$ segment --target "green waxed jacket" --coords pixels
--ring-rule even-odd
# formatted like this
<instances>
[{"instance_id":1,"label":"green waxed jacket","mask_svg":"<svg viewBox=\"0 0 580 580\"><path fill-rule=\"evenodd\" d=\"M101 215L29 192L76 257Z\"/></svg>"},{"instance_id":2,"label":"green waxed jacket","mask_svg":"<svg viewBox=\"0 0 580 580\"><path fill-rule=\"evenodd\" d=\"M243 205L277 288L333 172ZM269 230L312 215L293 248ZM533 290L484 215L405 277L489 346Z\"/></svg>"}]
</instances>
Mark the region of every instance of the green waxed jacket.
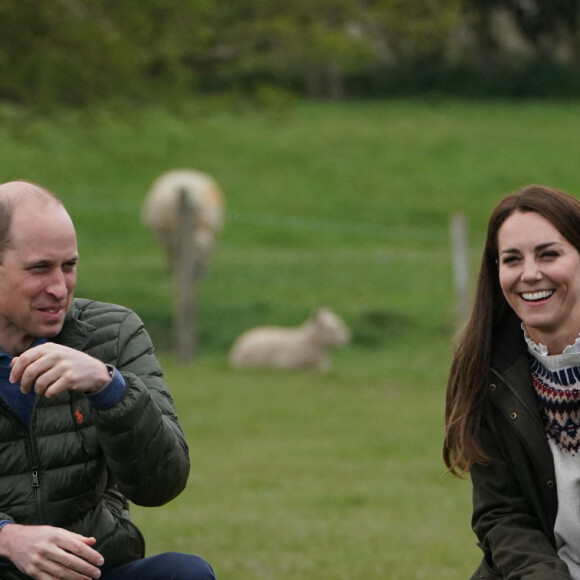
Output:
<instances>
[{"instance_id":1,"label":"green waxed jacket","mask_svg":"<svg viewBox=\"0 0 580 580\"><path fill-rule=\"evenodd\" d=\"M481 433L483 447L489 458L487 464L472 466L471 473L473 488L473 512L472 525L485 557L471 579L488 579L571 580L567 566L557 555L555 544L554 529L558 505L554 465L541 417L538 401L532 384L527 352L519 319L509 314L497 330L492 357L492 367L488 379Z\"/></svg>"},{"instance_id":2,"label":"green waxed jacket","mask_svg":"<svg viewBox=\"0 0 580 580\"><path fill-rule=\"evenodd\" d=\"M190 465L187 445L174 410L172 399L164 383L161 369L154 355L152 343L139 318L131 310L118 306L75 298L61 332L54 341L85 352L117 368L127 381L127 390L121 401L109 408L94 408L85 395L69 391L53 399L36 398L31 427L26 426L0 398L0 519L10 519L17 523L33 525L44 524L60 527L97 539L96 549L104 556L106 569L144 556L144 538L129 518L128 501L145 506L161 505L176 497L186 485ZM0 566L0 579L19 580L26 577L11 566Z\"/></svg>"}]
</instances>

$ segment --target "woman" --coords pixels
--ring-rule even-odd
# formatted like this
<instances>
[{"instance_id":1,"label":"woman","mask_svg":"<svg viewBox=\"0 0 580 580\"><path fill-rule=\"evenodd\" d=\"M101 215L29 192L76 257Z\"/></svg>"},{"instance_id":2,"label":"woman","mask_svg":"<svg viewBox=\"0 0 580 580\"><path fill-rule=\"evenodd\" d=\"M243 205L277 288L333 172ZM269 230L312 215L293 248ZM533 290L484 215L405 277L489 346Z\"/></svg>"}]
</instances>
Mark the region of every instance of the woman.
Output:
<instances>
[{"instance_id":1,"label":"woman","mask_svg":"<svg viewBox=\"0 0 580 580\"><path fill-rule=\"evenodd\" d=\"M548 580L580 578L580 201L563 192L540 186L531 186L500 201L490 218L473 310L455 352L447 386L444 460L451 473L458 476L470 471L473 487L473 527L485 556L472 578L492 578Z\"/></svg>"}]
</instances>

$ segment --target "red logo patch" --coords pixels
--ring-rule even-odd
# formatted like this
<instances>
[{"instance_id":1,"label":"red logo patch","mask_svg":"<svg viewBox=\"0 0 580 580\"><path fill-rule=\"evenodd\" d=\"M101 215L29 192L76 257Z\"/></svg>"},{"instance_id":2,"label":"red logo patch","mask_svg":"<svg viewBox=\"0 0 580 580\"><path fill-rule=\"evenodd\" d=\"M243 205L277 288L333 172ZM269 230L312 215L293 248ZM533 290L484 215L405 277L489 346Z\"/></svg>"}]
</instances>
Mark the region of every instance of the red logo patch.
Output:
<instances>
[{"instance_id":1,"label":"red logo patch","mask_svg":"<svg viewBox=\"0 0 580 580\"><path fill-rule=\"evenodd\" d=\"M76 419L77 424L81 424L84 422L84 418L82 414L79 409L76 409L74 413L75 421Z\"/></svg>"}]
</instances>

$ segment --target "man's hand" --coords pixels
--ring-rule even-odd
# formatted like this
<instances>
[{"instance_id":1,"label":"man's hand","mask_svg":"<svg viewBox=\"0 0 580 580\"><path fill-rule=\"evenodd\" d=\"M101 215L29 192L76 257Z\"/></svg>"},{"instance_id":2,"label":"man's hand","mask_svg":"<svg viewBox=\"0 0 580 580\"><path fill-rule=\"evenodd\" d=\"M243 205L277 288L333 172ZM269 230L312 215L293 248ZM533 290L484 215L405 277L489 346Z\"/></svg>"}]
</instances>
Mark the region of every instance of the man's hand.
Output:
<instances>
[{"instance_id":1,"label":"man's hand","mask_svg":"<svg viewBox=\"0 0 580 580\"><path fill-rule=\"evenodd\" d=\"M9 380L14 383L20 381L21 391L28 394L34 385L35 394L49 398L68 390L92 394L101 390L109 384L111 379L108 369L104 363L80 351L58 344L49 342L31 348L12 360L12 368Z\"/></svg>"},{"instance_id":2,"label":"man's hand","mask_svg":"<svg viewBox=\"0 0 580 580\"><path fill-rule=\"evenodd\" d=\"M0 529L0 556L7 558L23 573L36 580L88 580L100 578L101 573L98 567L103 565L104 561L102 556L92 548L97 540L93 538L88 538L63 529L49 526L26 526L15 524L9 524Z\"/></svg>"}]
</instances>

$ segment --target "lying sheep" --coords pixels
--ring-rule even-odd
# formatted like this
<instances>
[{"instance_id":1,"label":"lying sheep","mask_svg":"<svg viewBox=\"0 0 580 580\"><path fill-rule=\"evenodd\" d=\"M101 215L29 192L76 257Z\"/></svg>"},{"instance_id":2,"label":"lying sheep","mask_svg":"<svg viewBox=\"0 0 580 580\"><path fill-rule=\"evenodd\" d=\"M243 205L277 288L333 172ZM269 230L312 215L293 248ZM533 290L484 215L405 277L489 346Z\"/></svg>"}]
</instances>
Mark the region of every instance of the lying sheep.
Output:
<instances>
[{"instance_id":1,"label":"lying sheep","mask_svg":"<svg viewBox=\"0 0 580 580\"><path fill-rule=\"evenodd\" d=\"M350 331L340 317L328 308L320 308L313 316L300 326L292 328L269 326L251 329L240 335L231 348L229 356L229 363L235 367L258 367L291 370L310 369L325 371L330 369L330 360L328 352L331 348L346 345L350 340Z\"/></svg>"},{"instance_id":2,"label":"lying sheep","mask_svg":"<svg viewBox=\"0 0 580 580\"><path fill-rule=\"evenodd\" d=\"M195 170L183 169L166 172L154 181L145 199L142 214L143 223L151 230L165 250L169 267L172 272L176 271L178 214L181 192L186 191L193 205L194 217L193 240L195 267L195 275L197 279L205 273L216 239L224 224L225 212L223 195L216 182L207 174Z\"/></svg>"}]
</instances>

